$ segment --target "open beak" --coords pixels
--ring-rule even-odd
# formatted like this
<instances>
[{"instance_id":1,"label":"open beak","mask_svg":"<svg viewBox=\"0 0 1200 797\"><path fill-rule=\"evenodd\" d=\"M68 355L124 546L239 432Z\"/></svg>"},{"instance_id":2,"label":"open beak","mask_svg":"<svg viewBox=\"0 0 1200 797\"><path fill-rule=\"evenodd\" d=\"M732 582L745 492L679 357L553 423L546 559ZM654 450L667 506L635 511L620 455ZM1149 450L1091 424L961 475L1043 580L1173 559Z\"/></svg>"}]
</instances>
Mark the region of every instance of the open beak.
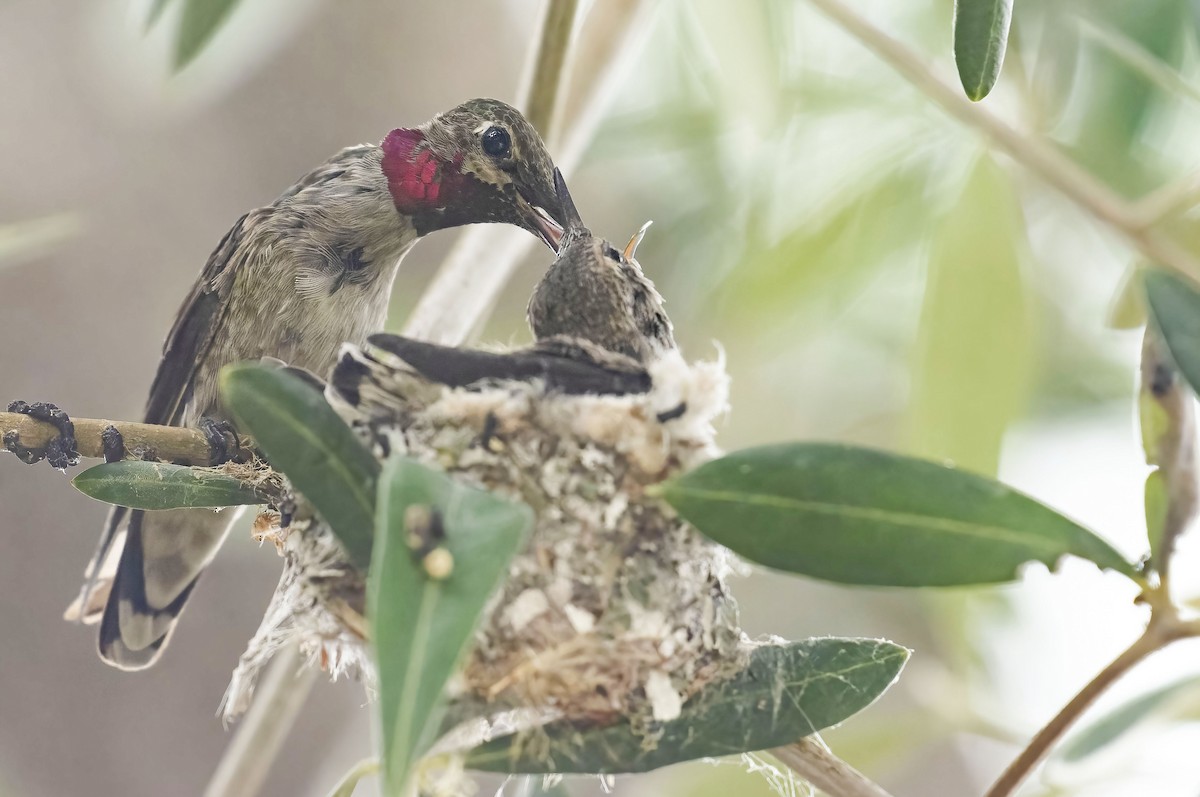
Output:
<instances>
[{"instance_id":1,"label":"open beak","mask_svg":"<svg viewBox=\"0 0 1200 797\"><path fill-rule=\"evenodd\" d=\"M546 210L539 206L531 203L518 191L517 198L517 203L521 213L529 223L531 229L537 233L547 245L556 253L560 250L561 242L564 235L564 230L550 215Z\"/></svg>"},{"instance_id":2,"label":"open beak","mask_svg":"<svg viewBox=\"0 0 1200 797\"><path fill-rule=\"evenodd\" d=\"M645 223L631 238L626 247L623 253L625 260L632 262L635 260L636 249L643 239L648 229L653 222L650 220Z\"/></svg>"}]
</instances>

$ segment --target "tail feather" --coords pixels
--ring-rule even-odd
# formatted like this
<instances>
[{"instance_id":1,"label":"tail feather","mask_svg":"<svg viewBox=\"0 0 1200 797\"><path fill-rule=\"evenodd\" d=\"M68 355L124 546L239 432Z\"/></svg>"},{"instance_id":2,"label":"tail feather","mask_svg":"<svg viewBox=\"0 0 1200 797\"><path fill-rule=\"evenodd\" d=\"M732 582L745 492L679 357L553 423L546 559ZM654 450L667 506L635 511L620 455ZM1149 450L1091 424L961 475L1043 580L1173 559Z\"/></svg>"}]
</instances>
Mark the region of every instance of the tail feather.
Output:
<instances>
[{"instance_id":1,"label":"tail feather","mask_svg":"<svg viewBox=\"0 0 1200 797\"><path fill-rule=\"evenodd\" d=\"M240 512L192 509L154 512L131 511L124 544L100 625L98 646L100 655L107 663L125 670L137 670L151 666L161 654L202 571L215 554Z\"/></svg>"}]
</instances>

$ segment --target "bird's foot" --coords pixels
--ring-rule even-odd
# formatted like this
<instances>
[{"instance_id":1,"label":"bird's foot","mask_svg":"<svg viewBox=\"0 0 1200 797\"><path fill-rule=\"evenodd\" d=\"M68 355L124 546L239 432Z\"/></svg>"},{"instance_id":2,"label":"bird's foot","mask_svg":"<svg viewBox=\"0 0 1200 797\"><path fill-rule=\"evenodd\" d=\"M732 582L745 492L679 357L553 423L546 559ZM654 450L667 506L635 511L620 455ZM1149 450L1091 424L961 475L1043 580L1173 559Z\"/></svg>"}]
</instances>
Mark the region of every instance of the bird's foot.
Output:
<instances>
[{"instance_id":1,"label":"bird's foot","mask_svg":"<svg viewBox=\"0 0 1200 797\"><path fill-rule=\"evenodd\" d=\"M115 426L110 424L101 431L101 440L104 458L106 463L112 463L124 459L126 452L123 436L119 430Z\"/></svg>"},{"instance_id":2,"label":"bird's foot","mask_svg":"<svg viewBox=\"0 0 1200 797\"><path fill-rule=\"evenodd\" d=\"M207 417L202 417L198 426L205 436L210 450L210 464L214 466L237 460L240 453L240 440L236 431L230 422Z\"/></svg>"},{"instance_id":3,"label":"bird's foot","mask_svg":"<svg viewBox=\"0 0 1200 797\"><path fill-rule=\"evenodd\" d=\"M53 438L41 449L30 448L20 444L18 434L14 431L6 432L3 438L4 448L14 454L26 464L35 464L43 459L47 460L50 466L62 471L79 463L80 455L77 449L74 431L74 425L67 414L55 405L47 402L36 402L31 404L23 401L14 401L6 408L10 412L28 415L33 419L52 424L60 434Z\"/></svg>"}]
</instances>

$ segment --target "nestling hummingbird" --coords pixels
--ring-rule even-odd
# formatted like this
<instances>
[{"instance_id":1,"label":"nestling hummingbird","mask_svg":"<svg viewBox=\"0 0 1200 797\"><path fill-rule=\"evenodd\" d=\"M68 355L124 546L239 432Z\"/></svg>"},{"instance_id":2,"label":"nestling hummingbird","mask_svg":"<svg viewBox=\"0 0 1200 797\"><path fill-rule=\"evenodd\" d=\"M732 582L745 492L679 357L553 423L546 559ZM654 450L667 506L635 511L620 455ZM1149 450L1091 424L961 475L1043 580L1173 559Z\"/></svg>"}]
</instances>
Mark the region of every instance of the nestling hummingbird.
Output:
<instances>
[{"instance_id":1,"label":"nestling hummingbird","mask_svg":"<svg viewBox=\"0 0 1200 797\"><path fill-rule=\"evenodd\" d=\"M474 99L437 116L420 127L392 130L380 144L347 148L299 180L271 204L242 215L219 243L182 307L164 345L163 356L150 391L144 420L155 424L196 425L207 419L229 420L218 395L217 374L225 364L273 357L323 375L333 363L342 342L361 343L384 324L390 291L400 260L419 237L442 228L485 222L509 223L529 230L557 250L563 214L554 183L554 166L537 132L513 107L492 99ZM112 509L76 612L87 621L100 621L99 652L105 662L126 670L144 669L158 659L202 570L212 559L237 515L203 509L148 512ZM119 530L125 521L124 547Z\"/></svg>"},{"instance_id":2,"label":"nestling hummingbird","mask_svg":"<svg viewBox=\"0 0 1200 797\"><path fill-rule=\"evenodd\" d=\"M540 343L559 336L587 341L611 352L625 355L644 363L675 347L672 325L663 308L663 300L634 257L635 249L647 227L636 233L622 253L607 241L596 237L584 226L561 174L555 169L555 183L558 204L562 211L565 231L556 259L535 289L527 309L527 318L533 332Z\"/></svg>"}]
</instances>

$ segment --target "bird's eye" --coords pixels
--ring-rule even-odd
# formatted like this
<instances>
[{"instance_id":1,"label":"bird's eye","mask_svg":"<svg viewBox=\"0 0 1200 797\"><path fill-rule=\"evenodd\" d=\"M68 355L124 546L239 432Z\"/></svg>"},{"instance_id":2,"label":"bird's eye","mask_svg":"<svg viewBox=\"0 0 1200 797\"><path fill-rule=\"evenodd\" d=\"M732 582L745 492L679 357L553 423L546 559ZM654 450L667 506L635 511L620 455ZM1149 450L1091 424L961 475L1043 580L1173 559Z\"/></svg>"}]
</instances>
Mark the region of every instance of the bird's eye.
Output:
<instances>
[{"instance_id":1,"label":"bird's eye","mask_svg":"<svg viewBox=\"0 0 1200 797\"><path fill-rule=\"evenodd\" d=\"M506 158L511 155L511 139L509 133L504 128L497 126L491 126L482 134L482 149L488 155L495 158Z\"/></svg>"}]
</instances>

